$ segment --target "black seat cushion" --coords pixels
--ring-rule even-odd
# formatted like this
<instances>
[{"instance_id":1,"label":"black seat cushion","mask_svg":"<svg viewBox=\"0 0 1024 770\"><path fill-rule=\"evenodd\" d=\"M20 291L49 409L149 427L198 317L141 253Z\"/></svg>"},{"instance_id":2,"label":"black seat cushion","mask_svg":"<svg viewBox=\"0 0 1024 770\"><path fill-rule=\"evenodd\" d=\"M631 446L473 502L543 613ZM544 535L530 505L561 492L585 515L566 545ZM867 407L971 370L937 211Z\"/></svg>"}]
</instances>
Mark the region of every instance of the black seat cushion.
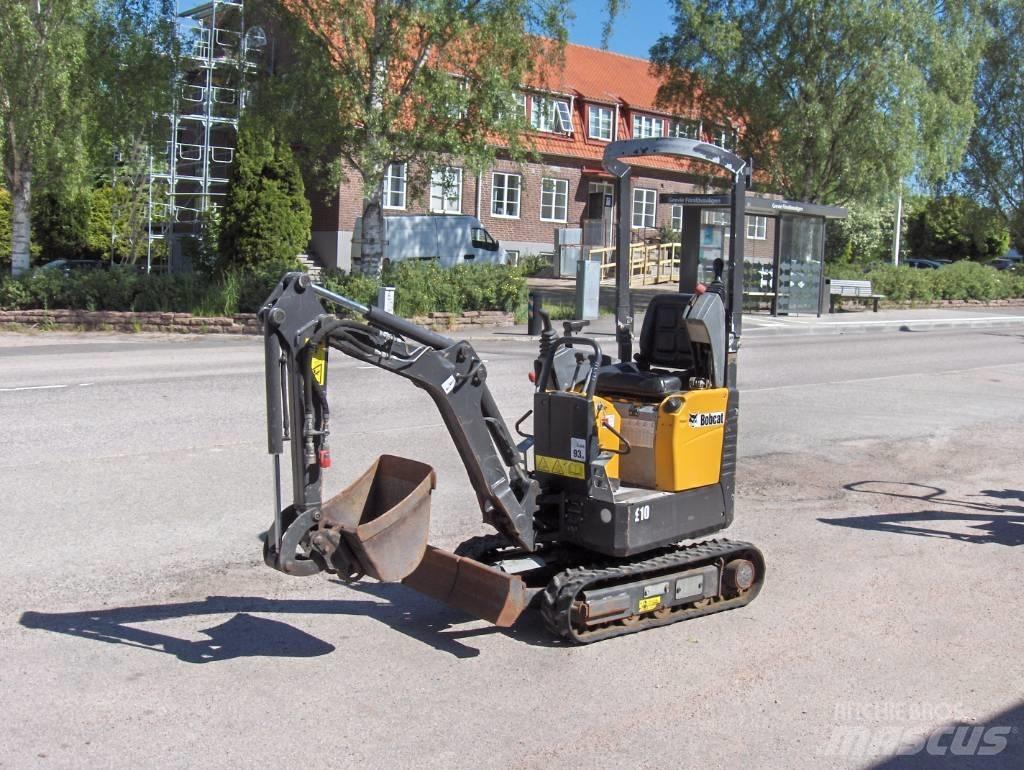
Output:
<instances>
[{"instance_id":1,"label":"black seat cushion","mask_svg":"<svg viewBox=\"0 0 1024 770\"><path fill-rule=\"evenodd\" d=\"M647 307L640 337L640 360L645 367L658 366L670 369L686 369L691 367L693 363L692 349L685 321L685 315L693 294L667 293L654 296Z\"/></svg>"},{"instance_id":2,"label":"black seat cushion","mask_svg":"<svg viewBox=\"0 0 1024 770\"><path fill-rule=\"evenodd\" d=\"M597 392L601 394L618 395L647 400L653 400L662 398L673 392L682 391L682 381L681 377L671 373L660 371L642 371L633 362L603 367L598 372Z\"/></svg>"}]
</instances>

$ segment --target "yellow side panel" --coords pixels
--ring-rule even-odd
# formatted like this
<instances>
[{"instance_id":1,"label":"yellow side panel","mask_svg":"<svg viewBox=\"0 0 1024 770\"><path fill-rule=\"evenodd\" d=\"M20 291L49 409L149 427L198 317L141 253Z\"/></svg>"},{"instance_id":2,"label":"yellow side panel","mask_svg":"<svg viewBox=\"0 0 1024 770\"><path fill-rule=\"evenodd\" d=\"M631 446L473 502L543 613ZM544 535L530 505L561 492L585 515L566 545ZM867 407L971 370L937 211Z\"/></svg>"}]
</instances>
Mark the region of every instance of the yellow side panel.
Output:
<instances>
[{"instance_id":1,"label":"yellow side panel","mask_svg":"<svg viewBox=\"0 0 1024 770\"><path fill-rule=\"evenodd\" d=\"M594 401L595 418L597 426L597 434L600 447L602 451L612 451L612 458L605 467L606 475L610 478L619 478L620 474L619 467L619 456L616 452L620 451L620 440L608 429L609 425L616 430L621 432L622 428L620 415L614 406L608 401L596 395Z\"/></svg>"},{"instance_id":2,"label":"yellow side panel","mask_svg":"<svg viewBox=\"0 0 1024 770\"><path fill-rule=\"evenodd\" d=\"M725 424L728 389L715 389L691 391L666 398L660 405L655 440L656 476L656 488L663 491L683 491L719 482ZM671 413L665 408L674 400L682 400L682 407Z\"/></svg>"}]
</instances>

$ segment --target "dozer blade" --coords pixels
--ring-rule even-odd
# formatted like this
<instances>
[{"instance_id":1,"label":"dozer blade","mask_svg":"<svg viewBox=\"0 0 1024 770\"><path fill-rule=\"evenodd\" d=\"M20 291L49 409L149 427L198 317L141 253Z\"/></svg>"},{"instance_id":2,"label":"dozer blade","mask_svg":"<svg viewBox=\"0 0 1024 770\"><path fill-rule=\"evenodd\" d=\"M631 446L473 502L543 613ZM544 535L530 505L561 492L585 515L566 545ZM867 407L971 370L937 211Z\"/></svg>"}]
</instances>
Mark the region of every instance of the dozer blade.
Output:
<instances>
[{"instance_id":1,"label":"dozer blade","mask_svg":"<svg viewBox=\"0 0 1024 770\"><path fill-rule=\"evenodd\" d=\"M526 608L529 601L525 585L519 576L508 574L471 559L428 545L419 566L403 580L404 584L430 597L501 627L511 626Z\"/></svg>"}]
</instances>

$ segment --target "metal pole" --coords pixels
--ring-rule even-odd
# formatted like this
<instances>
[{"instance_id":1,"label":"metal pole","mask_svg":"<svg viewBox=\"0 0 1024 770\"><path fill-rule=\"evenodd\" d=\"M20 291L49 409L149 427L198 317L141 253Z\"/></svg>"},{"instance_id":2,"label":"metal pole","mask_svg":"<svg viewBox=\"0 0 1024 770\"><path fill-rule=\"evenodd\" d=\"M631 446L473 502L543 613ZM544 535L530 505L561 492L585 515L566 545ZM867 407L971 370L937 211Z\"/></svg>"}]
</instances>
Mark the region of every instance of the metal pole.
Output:
<instances>
[{"instance_id":1,"label":"metal pole","mask_svg":"<svg viewBox=\"0 0 1024 770\"><path fill-rule=\"evenodd\" d=\"M899 189L896 212L896 218L893 238L892 253L892 263L894 266L899 265L899 259L901 236L902 213L903 203L903 188L901 183Z\"/></svg>"},{"instance_id":2,"label":"metal pole","mask_svg":"<svg viewBox=\"0 0 1024 770\"><path fill-rule=\"evenodd\" d=\"M150 148L148 152L148 215L149 221L147 237L146 272L148 275L151 271L152 261L152 243L153 239L152 235L153 221L153 170L152 149Z\"/></svg>"},{"instance_id":3,"label":"metal pole","mask_svg":"<svg viewBox=\"0 0 1024 770\"><path fill-rule=\"evenodd\" d=\"M616 325L627 324L632 326L633 310L630 292L630 276L631 268L630 259L631 215L632 211L631 198L631 168L626 171L619 179L618 190L616 277Z\"/></svg>"}]
</instances>

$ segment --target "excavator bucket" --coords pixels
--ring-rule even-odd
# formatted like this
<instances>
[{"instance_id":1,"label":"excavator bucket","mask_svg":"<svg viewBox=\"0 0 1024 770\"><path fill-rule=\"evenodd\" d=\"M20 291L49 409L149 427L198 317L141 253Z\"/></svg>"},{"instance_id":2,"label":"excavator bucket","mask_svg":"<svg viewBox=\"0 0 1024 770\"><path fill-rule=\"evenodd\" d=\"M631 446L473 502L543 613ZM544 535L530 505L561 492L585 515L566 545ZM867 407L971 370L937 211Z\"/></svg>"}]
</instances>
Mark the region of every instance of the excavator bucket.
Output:
<instances>
[{"instance_id":1,"label":"excavator bucket","mask_svg":"<svg viewBox=\"0 0 1024 770\"><path fill-rule=\"evenodd\" d=\"M405 458L382 454L367 471L350 486L325 503L322 510L324 527L340 531L343 540L363 573L383 582L398 582L414 571L422 560L427 544L429 529L431 492L436 486L436 474L431 466Z\"/></svg>"},{"instance_id":2,"label":"excavator bucket","mask_svg":"<svg viewBox=\"0 0 1024 770\"><path fill-rule=\"evenodd\" d=\"M471 559L429 545L422 561L417 569L405 579L403 583L430 597L501 627L511 626L528 605L529 599L525 584L519 576L509 574Z\"/></svg>"},{"instance_id":3,"label":"excavator bucket","mask_svg":"<svg viewBox=\"0 0 1024 770\"><path fill-rule=\"evenodd\" d=\"M437 483L432 466L397 456L381 455L361 477L323 506L323 528L339 533L349 555L365 575L384 582L402 581L419 592L500 626L511 625L527 605L526 589L521 579L473 560L427 545L430 513L430 496Z\"/></svg>"}]
</instances>

